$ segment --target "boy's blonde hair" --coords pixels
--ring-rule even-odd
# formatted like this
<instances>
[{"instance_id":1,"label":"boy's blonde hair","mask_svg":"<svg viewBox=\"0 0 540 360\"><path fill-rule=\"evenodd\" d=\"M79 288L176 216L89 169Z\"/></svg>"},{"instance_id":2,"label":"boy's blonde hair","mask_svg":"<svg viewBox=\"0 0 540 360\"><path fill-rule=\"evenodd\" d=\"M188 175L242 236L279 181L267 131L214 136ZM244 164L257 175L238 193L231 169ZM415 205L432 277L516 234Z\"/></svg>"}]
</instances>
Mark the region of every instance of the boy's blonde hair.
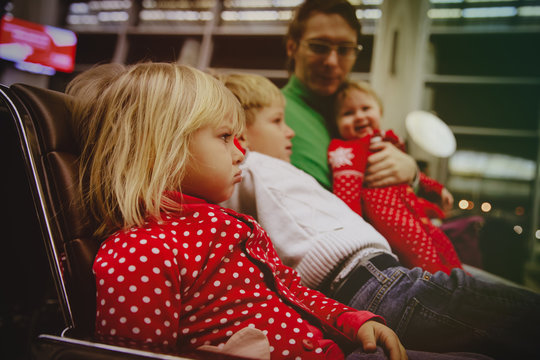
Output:
<instances>
[{"instance_id":1,"label":"boy's blonde hair","mask_svg":"<svg viewBox=\"0 0 540 360\"><path fill-rule=\"evenodd\" d=\"M356 82L352 81L345 81L340 87L336 95L335 106L335 110L336 118L343 101L348 94L352 90L357 90L365 93L373 97L376 101L380 109L382 116L383 110L383 104L381 99L370 84L365 81L360 81Z\"/></svg>"},{"instance_id":2,"label":"boy's blonde hair","mask_svg":"<svg viewBox=\"0 0 540 360\"><path fill-rule=\"evenodd\" d=\"M105 64L97 65L75 76L68 84L65 91L68 94L82 99L89 98L95 98L112 80L116 76L122 73L126 68L126 66L118 63L109 63Z\"/></svg>"},{"instance_id":3,"label":"boy's blonde hair","mask_svg":"<svg viewBox=\"0 0 540 360\"><path fill-rule=\"evenodd\" d=\"M262 108L271 106L277 102L281 105L285 106L285 99L278 87L267 78L261 75L244 73L234 73L230 74L222 74L216 75L236 97L244 109L246 117L246 125L250 126L254 123L256 114Z\"/></svg>"},{"instance_id":4,"label":"boy's blonde hair","mask_svg":"<svg viewBox=\"0 0 540 360\"><path fill-rule=\"evenodd\" d=\"M86 136L87 130L86 128L87 124L86 118L92 113L93 100L113 81L115 77L123 72L127 67L118 63L110 63L95 66L75 76L66 86L65 93L74 97L74 101L71 104L71 111L73 118L77 120L79 141L82 142L82 138Z\"/></svg>"},{"instance_id":5,"label":"boy's blonde hair","mask_svg":"<svg viewBox=\"0 0 540 360\"><path fill-rule=\"evenodd\" d=\"M161 211L167 212L180 210L168 195L167 191L180 191L185 172L186 163L190 160L189 146L194 132L206 126L219 126L225 119L232 118L233 134L241 133L244 122L244 114L236 98L216 78L188 66L165 63L143 63L128 67L120 74L99 94L93 99L92 112L88 118L88 132L82 152L80 169L82 194L86 199L94 218L100 225L94 235L104 237L118 229L141 225L148 216L159 220Z\"/></svg>"}]
</instances>

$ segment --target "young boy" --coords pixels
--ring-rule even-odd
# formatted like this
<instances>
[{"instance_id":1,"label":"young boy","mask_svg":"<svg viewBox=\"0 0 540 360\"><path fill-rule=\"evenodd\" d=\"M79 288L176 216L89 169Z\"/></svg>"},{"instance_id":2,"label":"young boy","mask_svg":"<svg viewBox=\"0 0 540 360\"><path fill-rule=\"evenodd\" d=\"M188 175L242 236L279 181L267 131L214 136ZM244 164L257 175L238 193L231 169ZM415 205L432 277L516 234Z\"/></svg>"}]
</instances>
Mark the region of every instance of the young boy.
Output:
<instances>
[{"instance_id":1,"label":"young boy","mask_svg":"<svg viewBox=\"0 0 540 360\"><path fill-rule=\"evenodd\" d=\"M330 167L333 173L333 192L356 212L364 217L382 234L388 239L393 250L405 266L410 267L419 266L431 272L444 271L449 274L452 268L462 268L461 263L451 242L441 230L432 224L426 213L426 206L432 203L416 196L411 186L405 184L375 188L363 187L363 178L368 156L372 154L369 149L371 143L375 141L389 141L404 149L398 137L390 130L383 134L380 125L382 114L382 103L375 92L367 82L346 82L338 93L336 100L336 117L339 133L343 139L333 139L329 145L328 154ZM446 207L451 207L453 199L450 193L439 183L422 174L419 177L420 192L426 194Z\"/></svg>"},{"instance_id":2,"label":"young boy","mask_svg":"<svg viewBox=\"0 0 540 360\"><path fill-rule=\"evenodd\" d=\"M412 345L417 349L441 352L458 351L471 351L500 356L520 354L524 358L540 354L538 343L534 340L538 330L538 326L540 298L537 294L501 284L490 284L470 276L460 269L454 269L450 276L442 272L430 273L420 268L409 269L401 265L392 253L386 239L338 198L324 188L311 176L289 163L290 141L294 134L283 120L283 98L277 87L269 80L259 75L243 74L221 75L221 80L238 98L246 113L247 128L241 140L248 149L242 167L243 181L237 185L231 198L221 205L253 216L269 234L282 261L299 272L305 285L321 290L330 296L357 309L367 309L384 317L390 327L394 329L405 346ZM480 338L474 334L485 334ZM522 305L517 306L516 298Z\"/></svg>"},{"instance_id":3,"label":"young boy","mask_svg":"<svg viewBox=\"0 0 540 360\"><path fill-rule=\"evenodd\" d=\"M324 288L323 280L329 280L329 274L349 258L361 259L383 254L389 264L397 264L396 258L392 253L387 241L360 217L353 212L339 199L321 186L314 178L290 164L291 142L294 133L284 122L284 97L276 86L269 80L262 76L246 74L221 75L221 79L240 101L246 113L246 128L239 142L248 150L243 166L243 181L238 184L232 197L223 205L255 217L264 227L270 236L277 251L283 261L297 270L305 284L313 288Z\"/></svg>"}]
</instances>

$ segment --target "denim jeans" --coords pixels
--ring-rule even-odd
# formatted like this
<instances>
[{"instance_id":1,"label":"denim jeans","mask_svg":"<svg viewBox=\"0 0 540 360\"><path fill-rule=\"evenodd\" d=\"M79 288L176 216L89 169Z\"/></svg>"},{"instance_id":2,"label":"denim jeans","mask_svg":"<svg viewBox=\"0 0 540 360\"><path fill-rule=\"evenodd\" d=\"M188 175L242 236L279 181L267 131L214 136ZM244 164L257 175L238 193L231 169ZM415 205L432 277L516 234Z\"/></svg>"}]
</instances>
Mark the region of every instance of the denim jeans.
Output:
<instances>
[{"instance_id":1,"label":"denim jeans","mask_svg":"<svg viewBox=\"0 0 540 360\"><path fill-rule=\"evenodd\" d=\"M524 289L507 285L482 281L466 274L463 270L454 269L450 275L440 272L433 274L419 268L409 269L400 266L387 268L381 271L372 265L366 268L374 275L353 296L348 305L357 309L367 310L380 315L386 319L387 325L396 332L406 349L433 352L469 352L485 354L497 359L540 359L540 295ZM339 294L329 294L339 300Z\"/></svg>"}]
</instances>

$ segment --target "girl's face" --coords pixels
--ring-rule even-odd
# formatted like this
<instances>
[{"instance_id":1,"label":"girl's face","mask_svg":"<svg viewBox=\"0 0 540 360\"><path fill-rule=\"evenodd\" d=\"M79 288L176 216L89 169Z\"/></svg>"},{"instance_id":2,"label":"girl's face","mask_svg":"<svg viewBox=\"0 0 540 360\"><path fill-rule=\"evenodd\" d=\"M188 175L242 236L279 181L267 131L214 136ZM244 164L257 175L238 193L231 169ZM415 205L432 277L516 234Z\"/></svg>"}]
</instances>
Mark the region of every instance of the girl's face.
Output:
<instances>
[{"instance_id":1,"label":"girl's face","mask_svg":"<svg viewBox=\"0 0 540 360\"><path fill-rule=\"evenodd\" d=\"M374 97L358 89L350 89L347 94L343 99L339 108L337 116L337 123L340 136L344 139L350 139L359 138L364 136L373 134L375 130L380 130L380 120L382 113L377 101Z\"/></svg>"},{"instance_id":2,"label":"girl's face","mask_svg":"<svg viewBox=\"0 0 540 360\"><path fill-rule=\"evenodd\" d=\"M195 132L192 138L189 149L191 156L186 165L186 174L181 184L183 193L204 199L211 203L219 203L228 199L232 195L235 184L240 182L242 178L241 171L238 165L243 161L244 156L234 144L234 136L232 132L232 120L230 118L217 127L211 126L207 126L200 129Z\"/></svg>"},{"instance_id":3,"label":"girl's face","mask_svg":"<svg viewBox=\"0 0 540 360\"><path fill-rule=\"evenodd\" d=\"M281 103L277 102L269 106L256 111L254 122L246 129L244 133L247 139L247 147L251 150L255 151L289 162L292 151L292 144L291 140L295 134L293 130L285 124L284 115L284 107Z\"/></svg>"}]
</instances>

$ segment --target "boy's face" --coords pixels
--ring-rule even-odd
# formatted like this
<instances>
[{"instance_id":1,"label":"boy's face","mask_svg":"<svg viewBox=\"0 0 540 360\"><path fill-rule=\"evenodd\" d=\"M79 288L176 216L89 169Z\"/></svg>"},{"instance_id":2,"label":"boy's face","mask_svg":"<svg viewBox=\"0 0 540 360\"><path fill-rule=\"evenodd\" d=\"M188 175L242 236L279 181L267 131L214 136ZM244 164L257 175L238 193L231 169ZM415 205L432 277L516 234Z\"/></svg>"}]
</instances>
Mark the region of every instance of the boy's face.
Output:
<instances>
[{"instance_id":1,"label":"boy's face","mask_svg":"<svg viewBox=\"0 0 540 360\"><path fill-rule=\"evenodd\" d=\"M254 122L246 128L244 135L247 141L246 147L253 151L255 151L289 162L292 151L292 144L291 140L295 134L293 130L287 126L284 120L284 106L278 102L274 102L271 106L262 108L256 112Z\"/></svg>"},{"instance_id":2,"label":"boy's face","mask_svg":"<svg viewBox=\"0 0 540 360\"><path fill-rule=\"evenodd\" d=\"M380 120L382 113L379 105L374 97L364 92L357 89L350 89L341 102L337 115L337 123L340 136L344 139L354 139L373 134L375 130L380 130Z\"/></svg>"}]
</instances>

